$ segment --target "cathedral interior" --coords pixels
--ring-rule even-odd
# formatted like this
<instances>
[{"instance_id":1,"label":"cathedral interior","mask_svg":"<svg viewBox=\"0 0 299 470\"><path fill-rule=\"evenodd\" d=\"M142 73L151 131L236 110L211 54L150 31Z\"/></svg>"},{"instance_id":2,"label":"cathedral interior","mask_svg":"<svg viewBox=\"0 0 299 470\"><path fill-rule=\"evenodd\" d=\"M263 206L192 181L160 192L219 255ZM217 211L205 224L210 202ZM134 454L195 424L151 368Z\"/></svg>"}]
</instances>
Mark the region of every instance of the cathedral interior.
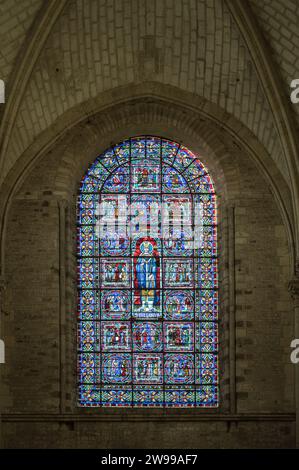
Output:
<instances>
[{"instance_id":1,"label":"cathedral interior","mask_svg":"<svg viewBox=\"0 0 299 470\"><path fill-rule=\"evenodd\" d=\"M0 448L103 448L107 449L186 448L299 448L299 362L291 359L292 346L299 335L299 93L299 0L0 0L0 74L2 99L0 105L0 335L3 352L0 365Z\"/></svg>"}]
</instances>

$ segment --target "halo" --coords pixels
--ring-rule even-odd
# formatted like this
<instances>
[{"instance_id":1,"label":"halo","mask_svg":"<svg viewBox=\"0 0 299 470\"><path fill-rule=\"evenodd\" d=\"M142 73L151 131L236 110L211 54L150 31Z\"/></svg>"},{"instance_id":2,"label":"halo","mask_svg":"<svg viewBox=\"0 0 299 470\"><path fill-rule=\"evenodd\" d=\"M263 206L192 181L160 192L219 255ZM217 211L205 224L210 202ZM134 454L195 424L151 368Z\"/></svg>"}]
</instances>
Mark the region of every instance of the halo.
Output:
<instances>
[{"instance_id":1,"label":"halo","mask_svg":"<svg viewBox=\"0 0 299 470\"><path fill-rule=\"evenodd\" d=\"M152 253L153 249L152 243L150 241L146 240L142 242L140 246L140 250L142 253L146 252L148 253Z\"/></svg>"}]
</instances>

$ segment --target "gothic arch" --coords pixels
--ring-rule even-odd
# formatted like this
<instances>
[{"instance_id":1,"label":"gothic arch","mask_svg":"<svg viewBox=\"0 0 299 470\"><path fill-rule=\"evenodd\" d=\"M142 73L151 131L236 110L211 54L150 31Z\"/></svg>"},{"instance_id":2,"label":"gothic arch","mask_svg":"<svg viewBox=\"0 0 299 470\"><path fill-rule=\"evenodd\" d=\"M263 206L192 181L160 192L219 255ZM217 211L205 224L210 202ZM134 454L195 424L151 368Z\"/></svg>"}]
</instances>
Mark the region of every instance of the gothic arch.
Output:
<instances>
[{"instance_id":1,"label":"gothic arch","mask_svg":"<svg viewBox=\"0 0 299 470\"><path fill-rule=\"evenodd\" d=\"M68 154L68 143L78 134L84 138L90 149L91 159L96 157L98 150L95 145L100 134L106 147L132 133L159 133L159 129L165 129L165 136L174 139L181 137L183 143L186 135L193 149L208 157L207 165L213 167L213 153L217 152L220 156L227 155L227 146L237 157L239 152L245 152L256 164L268 182L280 208L286 225L292 257L291 265L295 264L294 252L295 248L293 215L289 189L280 173L263 147L248 129L230 115L202 98L195 98L191 93L180 91L178 95L176 88L155 83L149 83L134 88L130 86L100 95L97 100L91 100L84 104L84 112L82 116L82 106L73 109L60 118L54 126L46 131L25 151L20 160L10 172L2 189L1 208L2 219L1 228L1 273L4 274L4 252L5 224L9 202L28 174L41 158L57 146L61 147L62 155ZM217 177L214 182L217 186Z\"/></svg>"}]
</instances>

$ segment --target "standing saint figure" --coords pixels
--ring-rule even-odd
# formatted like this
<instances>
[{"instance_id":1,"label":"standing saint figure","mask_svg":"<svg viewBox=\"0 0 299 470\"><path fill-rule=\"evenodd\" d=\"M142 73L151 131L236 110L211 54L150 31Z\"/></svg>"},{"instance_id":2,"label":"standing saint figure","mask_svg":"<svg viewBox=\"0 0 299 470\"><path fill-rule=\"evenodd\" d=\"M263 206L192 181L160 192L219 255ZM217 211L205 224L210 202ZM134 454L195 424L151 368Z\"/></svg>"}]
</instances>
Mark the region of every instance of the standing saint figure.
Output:
<instances>
[{"instance_id":1,"label":"standing saint figure","mask_svg":"<svg viewBox=\"0 0 299 470\"><path fill-rule=\"evenodd\" d=\"M134 261L134 289L135 287L134 302L135 306L139 307L146 312L160 305L159 287L160 279L160 275L159 258L155 240L150 237L145 237L137 243Z\"/></svg>"}]
</instances>

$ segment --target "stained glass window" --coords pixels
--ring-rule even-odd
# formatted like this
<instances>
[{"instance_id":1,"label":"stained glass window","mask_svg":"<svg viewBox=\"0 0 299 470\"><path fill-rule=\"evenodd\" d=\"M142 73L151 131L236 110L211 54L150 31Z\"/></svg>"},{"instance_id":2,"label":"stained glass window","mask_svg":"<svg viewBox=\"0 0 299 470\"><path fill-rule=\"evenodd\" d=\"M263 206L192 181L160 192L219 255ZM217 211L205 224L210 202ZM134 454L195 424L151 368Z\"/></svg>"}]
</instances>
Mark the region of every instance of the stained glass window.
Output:
<instances>
[{"instance_id":1,"label":"stained glass window","mask_svg":"<svg viewBox=\"0 0 299 470\"><path fill-rule=\"evenodd\" d=\"M184 146L163 138L152 136L138 136L124 141L110 148L96 159L81 181L77 207L78 223L78 391L80 407L218 407L218 298L216 197L211 177L197 156Z\"/></svg>"}]
</instances>

